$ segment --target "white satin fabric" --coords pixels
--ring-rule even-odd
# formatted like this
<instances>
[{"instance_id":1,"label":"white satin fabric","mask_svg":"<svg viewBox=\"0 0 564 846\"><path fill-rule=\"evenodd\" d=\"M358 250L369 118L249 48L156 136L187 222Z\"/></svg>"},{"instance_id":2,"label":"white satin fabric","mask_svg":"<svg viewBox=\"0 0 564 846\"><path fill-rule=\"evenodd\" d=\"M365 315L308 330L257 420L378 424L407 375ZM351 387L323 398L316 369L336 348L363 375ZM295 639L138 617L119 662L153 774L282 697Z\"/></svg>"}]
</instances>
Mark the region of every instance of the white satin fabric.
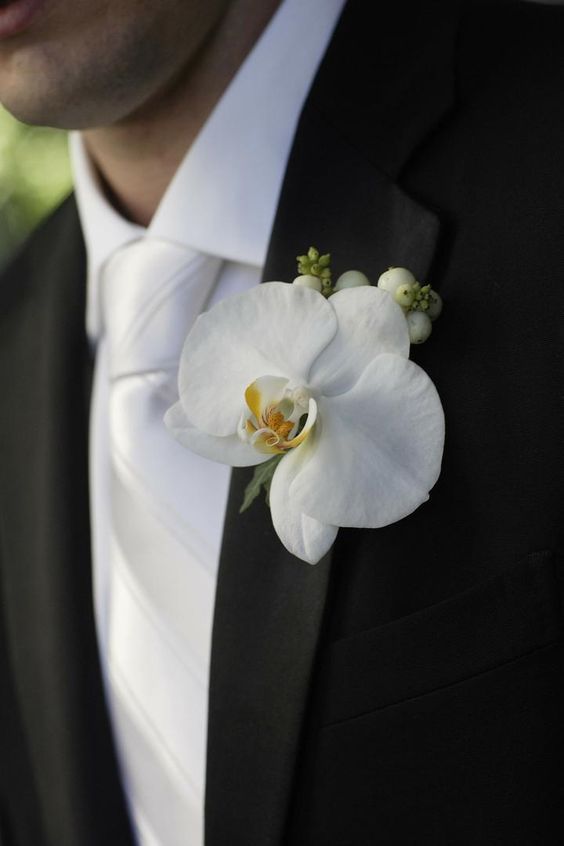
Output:
<instances>
[{"instance_id":1,"label":"white satin fabric","mask_svg":"<svg viewBox=\"0 0 564 846\"><path fill-rule=\"evenodd\" d=\"M177 363L186 333L208 299L221 269L222 261L149 236L116 252L102 273L103 340L108 380L111 527L108 550L111 578L103 636L108 672L107 693L118 728L116 739L122 770L128 785L131 813L142 833L140 841L176 845L203 842L201 807L203 802L205 763L205 734L200 730L206 719L211 626L218 549L206 523L206 508L194 493L212 474L215 485L225 483L229 468L199 459L176 444L162 425L163 415L175 396ZM174 485L164 484L162 466L175 466ZM190 703L191 719L186 718L186 703ZM170 679L174 679L174 695L170 695Z\"/></svg>"}]
</instances>

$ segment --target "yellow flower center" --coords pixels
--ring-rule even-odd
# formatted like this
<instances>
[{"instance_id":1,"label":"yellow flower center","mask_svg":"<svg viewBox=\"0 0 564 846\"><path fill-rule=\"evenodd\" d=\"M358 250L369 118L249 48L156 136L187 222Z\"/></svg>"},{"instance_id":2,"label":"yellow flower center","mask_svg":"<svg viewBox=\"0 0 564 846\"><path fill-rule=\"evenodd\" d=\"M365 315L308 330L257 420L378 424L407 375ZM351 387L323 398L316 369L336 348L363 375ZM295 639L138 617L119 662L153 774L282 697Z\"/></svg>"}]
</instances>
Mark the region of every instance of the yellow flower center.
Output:
<instances>
[{"instance_id":1,"label":"yellow flower center","mask_svg":"<svg viewBox=\"0 0 564 846\"><path fill-rule=\"evenodd\" d=\"M286 440L294 427L295 424L290 420L286 420L282 412L279 411L272 408L268 408L265 419L264 418L265 427L272 429L281 440Z\"/></svg>"},{"instance_id":2,"label":"yellow flower center","mask_svg":"<svg viewBox=\"0 0 564 846\"><path fill-rule=\"evenodd\" d=\"M239 429L239 436L263 453L274 454L282 454L300 445L309 434L316 420L317 406L305 388L287 390L288 380L280 377L263 376L249 385L245 392L246 409L243 413Z\"/></svg>"}]
</instances>

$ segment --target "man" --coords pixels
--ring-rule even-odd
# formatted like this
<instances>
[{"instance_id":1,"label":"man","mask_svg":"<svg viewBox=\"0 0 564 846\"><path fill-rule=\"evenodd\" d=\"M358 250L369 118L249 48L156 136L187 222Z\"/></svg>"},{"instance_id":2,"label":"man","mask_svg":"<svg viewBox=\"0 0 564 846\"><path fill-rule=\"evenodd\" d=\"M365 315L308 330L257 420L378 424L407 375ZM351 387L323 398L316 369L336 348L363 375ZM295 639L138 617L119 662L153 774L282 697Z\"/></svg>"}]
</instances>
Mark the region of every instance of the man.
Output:
<instances>
[{"instance_id":1,"label":"man","mask_svg":"<svg viewBox=\"0 0 564 846\"><path fill-rule=\"evenodd\" d=\"M0 827L2 846L201 843L205 781L205 846L288 844L559 844L563 839L562 498L563 326L559 309L564 262L562 182L564 8L517 2L390 4L380 11L349 0L331 36L340 3L213 2L121 0L114 5L16 0L0 8L0 101L24 120L83 130L72 146L88 257L72 198L40 229L1 280L0 296L2 653ZM153 516L149 508L116 512L113 455L113 359L106 343L129 272L126 246L154 238L212 258L208 302L263 279L292 279L295 255L315 243L343 269L358 267L374 278L390 264L407 266L442 293L446 309L430 340L412 354L436 383L446 411L447 438L442 473L428 503L404 520L379 531L342 530L331 552L313 568L291 557L276 540L264 503L238 514L249 471L232 472L217 578L208 687L183 702L181 681L163 672L166 637L140 642L133 605L125 616L113 539L127 524L143 540ZM195 535L205 523L212 552L229 480L204 472L202 490L217 503L192 525ZM121 709L115 655L130 684L145 692L146 722ZM144 599L155 604L162 587L173 617L174 583L166 585L167 552ZM268 103L260 80L286 115L281 129L274 109L255 123L248 102ZM171 466L154 476L161 503L182 473ZM260 137L252 166L243 140L247 118ZM183 517L201 513L197 488ZM142 542L126 564L136 568L146 552ZM161 629L171 622L160 605L158 618ZM98 380L92 394L90 348ZM207 730L206 762L197 757ZM261 133L272 125L278 145Z\"/></svg>"}]
</instances>

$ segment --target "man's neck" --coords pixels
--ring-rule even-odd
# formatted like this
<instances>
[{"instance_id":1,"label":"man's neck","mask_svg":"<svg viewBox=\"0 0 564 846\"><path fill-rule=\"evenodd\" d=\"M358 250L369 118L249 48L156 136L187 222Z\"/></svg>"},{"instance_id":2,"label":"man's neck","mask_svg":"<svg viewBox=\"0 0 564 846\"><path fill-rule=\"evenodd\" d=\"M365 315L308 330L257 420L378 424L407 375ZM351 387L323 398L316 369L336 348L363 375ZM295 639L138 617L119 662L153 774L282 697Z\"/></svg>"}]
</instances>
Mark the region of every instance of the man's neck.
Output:
<instances>
[{"instance_id":1,"label":"man's neck","mask_svg":"<svg viewBox=\"0 0 564 846\"><path fill-rule=\"evenodd\" d=\"M112 126L86 130L83 135L87 149L98 170L110 200L125 217L144 226L148 225L166 189L185 154L229 83L278 7L280 0L233 0L219 24L181 77L165 91L124 120Z\"/></svg>"}]
</instances>

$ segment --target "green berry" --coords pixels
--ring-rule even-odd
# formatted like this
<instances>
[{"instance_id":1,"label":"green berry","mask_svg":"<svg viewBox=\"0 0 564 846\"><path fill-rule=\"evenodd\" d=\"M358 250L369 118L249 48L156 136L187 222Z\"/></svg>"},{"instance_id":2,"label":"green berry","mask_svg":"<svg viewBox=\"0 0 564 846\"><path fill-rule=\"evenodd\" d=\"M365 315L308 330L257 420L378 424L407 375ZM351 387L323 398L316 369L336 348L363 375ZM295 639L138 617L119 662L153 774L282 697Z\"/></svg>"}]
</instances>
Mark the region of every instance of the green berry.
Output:
<instances>
[{"instance_id":1,"label":"green berry","mask_svg":"<svg viewBox=\"0 0 564 846\"><path fill-rule=\"evenodd\" d=\"M400 267L392 267L379 276L378 287L383 289L394 295L398 287L405 284L414 285L416 281L414 276L408 269Z\"/></svg>"}]
</instances>

